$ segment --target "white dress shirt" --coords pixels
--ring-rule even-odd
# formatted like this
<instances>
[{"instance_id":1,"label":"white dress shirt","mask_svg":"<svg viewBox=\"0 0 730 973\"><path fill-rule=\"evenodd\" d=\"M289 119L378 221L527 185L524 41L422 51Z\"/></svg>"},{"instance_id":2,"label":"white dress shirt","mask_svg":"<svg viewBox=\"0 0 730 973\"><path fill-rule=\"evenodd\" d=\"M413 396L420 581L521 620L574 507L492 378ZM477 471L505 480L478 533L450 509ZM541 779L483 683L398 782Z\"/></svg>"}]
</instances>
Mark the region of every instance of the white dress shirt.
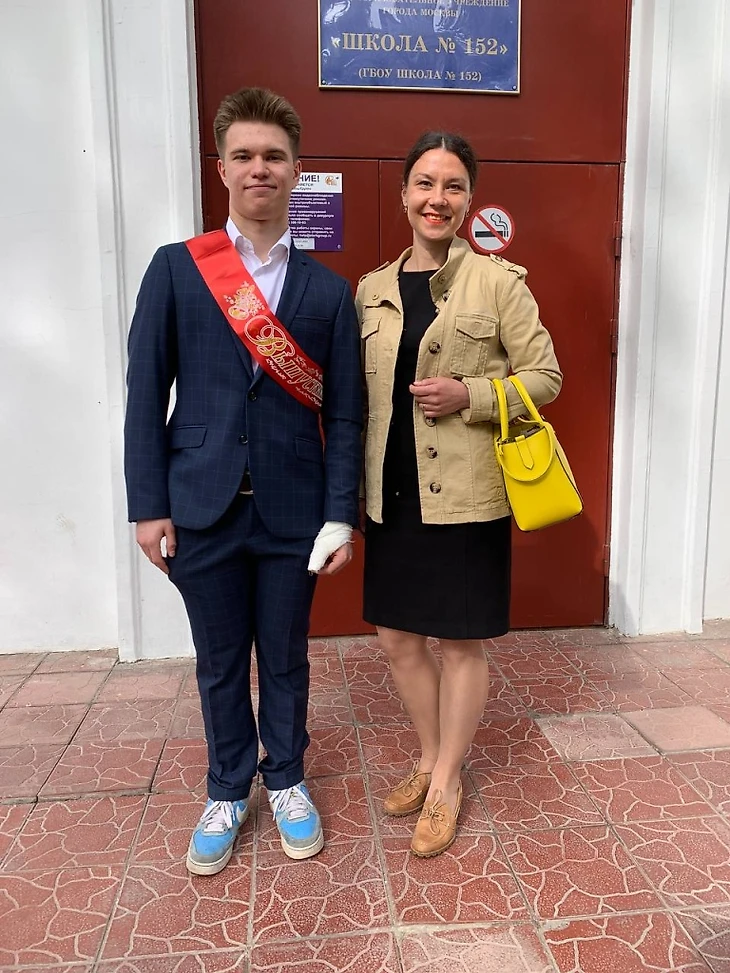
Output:
<instances>
[{"instance_id":1,"label":"white dress shirt","mask_svg":"<svg viewBox=\"0 0 730 973\"><path fill-rule=\"evenodd\" d=\"M256 254L252 242L240 232L229 216L226 226L226 231L238 253L244 266L254 279L272 311L276 314L283 289L292 243L292 235L289 227L270 250L266 260L262 262Z\"/></svg>"}]
</instances>

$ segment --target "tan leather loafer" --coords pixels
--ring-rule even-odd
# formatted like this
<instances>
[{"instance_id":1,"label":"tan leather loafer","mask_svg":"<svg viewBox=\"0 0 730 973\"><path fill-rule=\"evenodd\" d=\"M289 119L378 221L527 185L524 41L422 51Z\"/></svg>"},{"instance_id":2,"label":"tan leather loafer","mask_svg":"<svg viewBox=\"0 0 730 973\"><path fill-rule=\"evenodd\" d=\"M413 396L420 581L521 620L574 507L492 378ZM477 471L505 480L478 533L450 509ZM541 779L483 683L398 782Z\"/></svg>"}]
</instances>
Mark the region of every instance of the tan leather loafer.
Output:
<instances>
[{"instance_id":1,"label":"tan leather loafer","mask_svg":"<svg viewBox=\"0 0 730 973\"><path fill-rule=\"evenodd\" d=\"M455 840L456 832L456 825L462 802L462 786L459 782L455 811L452 812L442 801L441 791L435 792L433 801L424 806L415 828L411 843L411 850L417 857L432 857L440 854L448 849Z\"/></svg>"},{"instance_id":2,"label":"tan leather loafer","mask_svg":"<svg viewBox=\"0 0 730 973\"><path fill-rule=\"evenodd\" d=\"M431 773L417 773L418 764L416 762L410 775L398 784L384 799L383 807L386 814L397 817L408 815L418 810L423 806L431 782Z\"/></svg>"}]
</instances>

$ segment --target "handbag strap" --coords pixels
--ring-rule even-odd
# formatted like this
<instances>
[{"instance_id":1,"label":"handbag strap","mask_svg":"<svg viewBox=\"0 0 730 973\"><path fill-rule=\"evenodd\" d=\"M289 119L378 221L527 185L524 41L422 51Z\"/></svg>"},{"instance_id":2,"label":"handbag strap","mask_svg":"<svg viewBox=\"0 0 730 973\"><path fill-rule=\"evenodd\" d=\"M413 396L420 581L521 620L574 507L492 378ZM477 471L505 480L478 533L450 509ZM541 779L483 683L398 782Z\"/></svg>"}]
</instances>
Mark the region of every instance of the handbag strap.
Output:
<instances>
[{"instance_id":1,"label":"handbag strap","mask_svg":"<svg viewBox=\"0 0 730 973\"><path fill-rule=\"evenodd\" d=\"M499 379L492 379L493 384L497 398L502 439L506 440L508 436L509 419L507 398L503 380ZM517 376L513 375L507 379L514 387L533 420L540 426L545 426L545 421L539 413L534 403L521 380Z\"/></svg>"}]
</instances>

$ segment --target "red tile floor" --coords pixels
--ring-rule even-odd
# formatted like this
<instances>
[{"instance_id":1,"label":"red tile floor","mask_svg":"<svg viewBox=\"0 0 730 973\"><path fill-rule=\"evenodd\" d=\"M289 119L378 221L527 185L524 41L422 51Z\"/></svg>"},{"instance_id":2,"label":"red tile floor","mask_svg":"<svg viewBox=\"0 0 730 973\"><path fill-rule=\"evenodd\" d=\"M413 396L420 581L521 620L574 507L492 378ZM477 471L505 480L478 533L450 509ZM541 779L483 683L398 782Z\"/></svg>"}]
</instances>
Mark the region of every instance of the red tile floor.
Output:
<instances>
[{"instance_id":1,"label":"red tile floor","mask_svg":"<svg viewBox=\"0 0 730 973\"><path fill-rule=\"evenodd\" d=\"M289 862L279 845L262 789L257 795L259 811L243 829L231 865L217 877L191 878L185 870L184 853L204 795L205 749L192 663L181 660L120 665L111 652L0 655L0 971L48 967L63 973L214 973L292 970L298 973L671 973L730 973L730 629L718 623L699 637L629 641L606 629L518 634L485 646L493 664L493 691L464 771L465 798L457 841L446 854L434 860L416 860L407 852L412 819L388 819L381 811L382 796L410 768L415 742L374 638L313 640L308 779L324 820L327 844L320 856L305 862Z\"/></svg>"}]
</instances>

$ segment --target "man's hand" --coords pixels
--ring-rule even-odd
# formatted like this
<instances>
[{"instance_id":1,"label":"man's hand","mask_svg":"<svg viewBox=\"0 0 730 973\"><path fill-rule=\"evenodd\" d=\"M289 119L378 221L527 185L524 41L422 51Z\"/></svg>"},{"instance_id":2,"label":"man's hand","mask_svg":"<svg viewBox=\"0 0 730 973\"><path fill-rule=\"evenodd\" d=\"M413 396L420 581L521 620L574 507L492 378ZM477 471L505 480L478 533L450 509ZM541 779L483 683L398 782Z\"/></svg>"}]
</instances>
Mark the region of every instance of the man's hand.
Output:
<instances>
[{"instance_id":1,"label":"man's hand","mask_svg":"<svg viewBox=\"0 0 730 973\"><path fill-rule=\"evenodd\" d=\"M409 389L416 399L417 404L422 410L426 418L437 418L452 414L470 406L469 390L461 381L444 377L437 377L417 381L410 385Z\"/></svg>"},{"instance_id":2,"label":"man's hand","mask_svg":"<svg viewBox=\"0 0 730 973\"><path fill-rule=\"evenodd\" d=\"M337 574L341 570L349 563L353 556L351 543L346 543L335 551L327 560L322 568L316 573L321 576Z\"/></svg>"},{"instance_id":3,"label":"man's hand","mask_svg":"<svg viewBox=\"0 0 730 973\"><path fill-rule=\"evenodd\" d=\"M176 549L176 538L175 529L171 519L141 520L136 524L136 541L147 558L157 567L167 575L169 571L162 554L162 541L165 540L166 552L167 557L174 557Z\"/></svg>"}]
</instances>

